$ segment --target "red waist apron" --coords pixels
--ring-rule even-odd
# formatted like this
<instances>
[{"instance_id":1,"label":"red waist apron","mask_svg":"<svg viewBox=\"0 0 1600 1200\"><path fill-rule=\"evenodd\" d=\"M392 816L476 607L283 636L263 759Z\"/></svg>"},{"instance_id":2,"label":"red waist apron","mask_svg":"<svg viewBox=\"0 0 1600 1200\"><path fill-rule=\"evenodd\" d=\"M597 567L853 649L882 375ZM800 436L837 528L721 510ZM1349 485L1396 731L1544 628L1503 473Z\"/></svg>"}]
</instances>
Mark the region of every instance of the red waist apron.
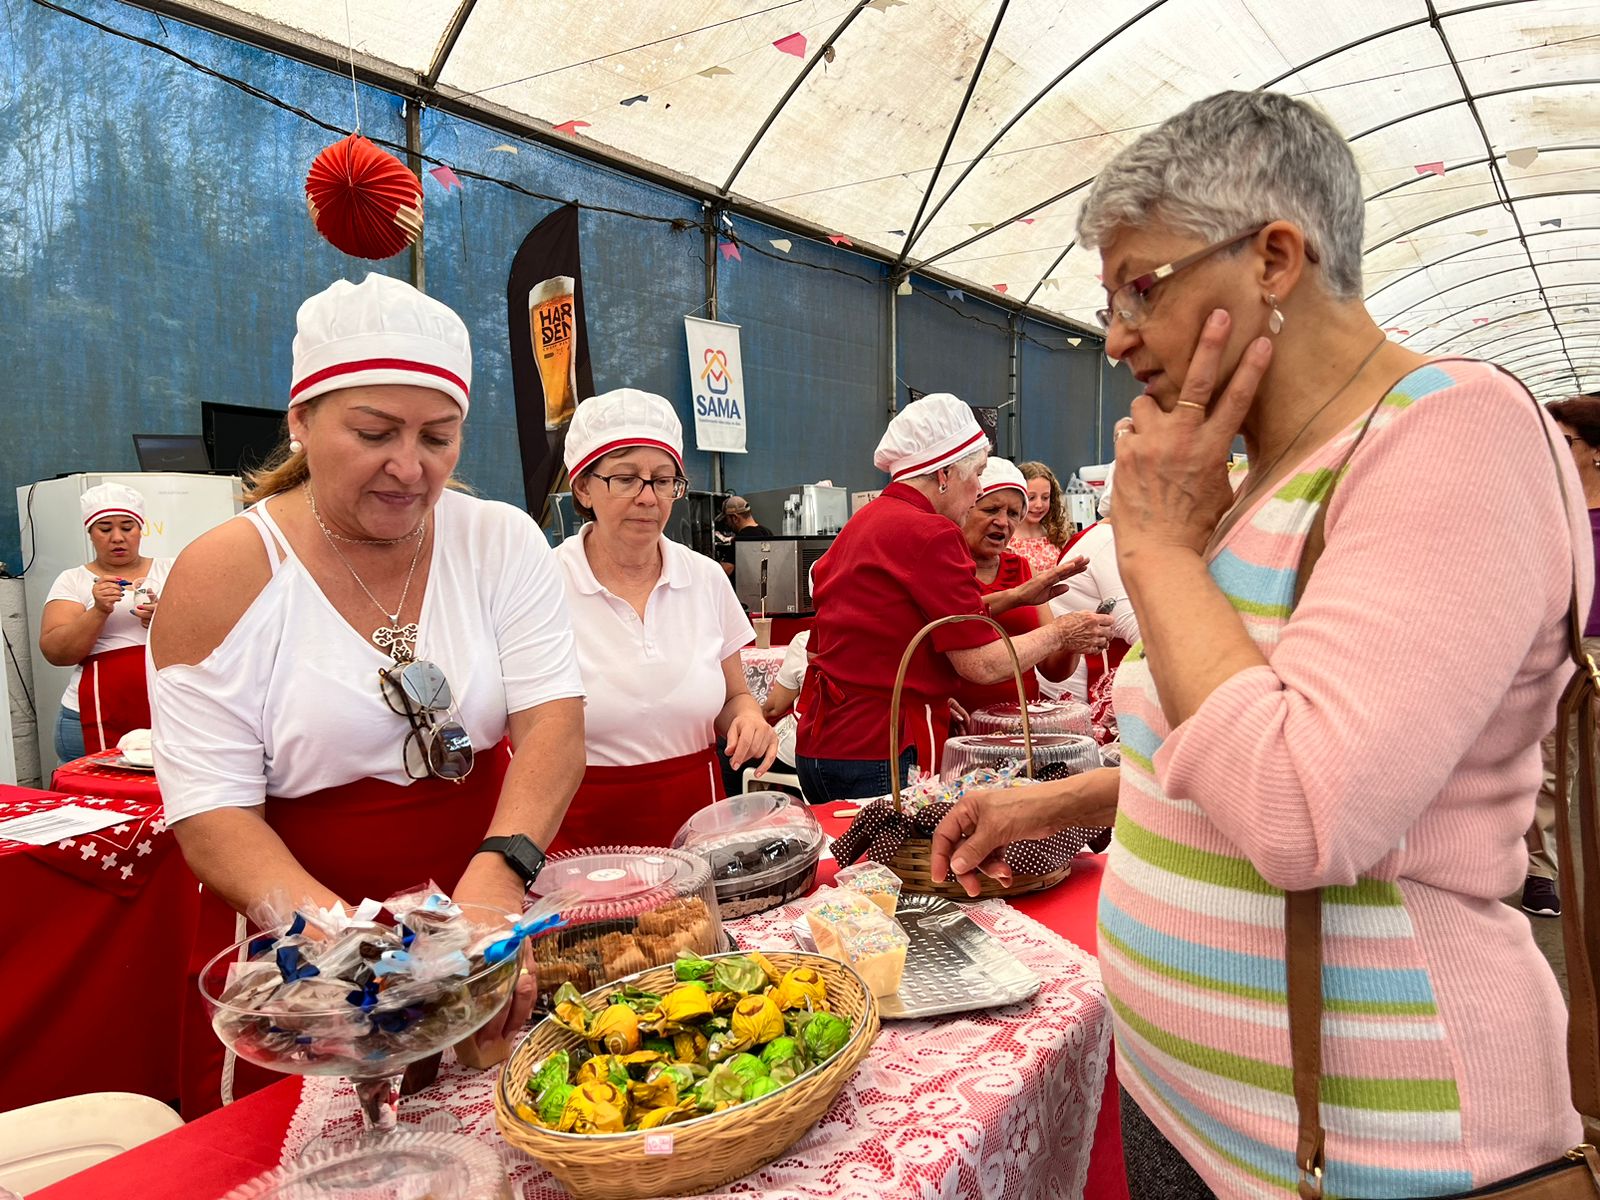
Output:
<instances>
[{"instance_id":1,"label":"red waist apron","mask_svg":"<svg viewBox=\"0 0 1600 1200\"><path fill-rule=\"evenodd\" d=\"M430 778L405 786L368 778L291 799L267 798L264 817L299 863L313 876L351 905L369 897L380 900L431 879L444 889L452 889L485 836L495 810L510 757L507 742L478 754L474 769L461 784ZM180 1054L182 1113L187 1121L283 1078L228 1055L213 1030L198 990L199 973L209 960L243 935L240 917L216 895L202 888L200 917L190 955Z\"/></svg>"},{"instance_id":2,"label":"red waist apron","mask_svg":"<svg viewBox=\"0 0 1600 1200\"><path fill-rule=\"evenodd\" d=\"M949 735L950 713L948 698L923 695L906 688L902 691L900 715L901 720L900 753L915 747L917 765L925 770L937 771L944 745ZM807 670L807 681L817 680L803 712L812 717L810 744L815 748L827 748L827 729L841 719L834 711L845 702L845 693L838 683L816 668L814 662ZM881 692L884 717L884 739L881 751L867 761L889 761L888 714L891 703L891 693ZM796 753L819 759L839 757L826 753L813 753L800 750L797 743Z\"/></svg>"},{"instance_id":3,"label":"red waist apron","mask_svg":"<svg viewBox=\"0 0 1600 1200\"><path fill-rule=\"evenodd\" d=\"M725 796L716 751L708 749L667 760L624 767L589 766L548 853L596 847L622 845L669 846L680 827L697 811Z\"/></svg>"},{"instance_id":4,"label":"red waist apron","mask_svg":"<svg viewBox=\"0 0 1600 1200\"><path fill-rule=\"evenodd\" d=\"M115 747L125 734L136 729L148 729L152 723L145 668L146 647L134 645L93 654L83 660L79 691L79 713L86 750L90 753Z\"/></svg>"}]
</instances>

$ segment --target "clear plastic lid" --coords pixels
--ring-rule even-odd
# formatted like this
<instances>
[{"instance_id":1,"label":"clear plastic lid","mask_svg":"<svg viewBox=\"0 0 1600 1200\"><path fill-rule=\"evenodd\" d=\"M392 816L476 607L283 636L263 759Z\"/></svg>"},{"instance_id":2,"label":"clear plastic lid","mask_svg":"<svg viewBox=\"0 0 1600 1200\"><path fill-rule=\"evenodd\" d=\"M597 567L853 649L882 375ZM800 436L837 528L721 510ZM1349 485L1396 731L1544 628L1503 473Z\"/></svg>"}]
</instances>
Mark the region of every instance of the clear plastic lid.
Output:
<instances>
[{"instance_id":1,"label":"clear plastic lid","mask_svg":"<svg viewBox=\"0 0 1600 1200\"><path fill-rule=\"evenodd\" d=\"M1035 700L1028 703L1028 715L1031 731L1034 735L1049 734L1090 734L1092 729L1089 705L1073 701ZM971 713L970 734L975 735L1021 733L1021 705L1015 701L987 705Z\"/></svg>"},{"instance_id":2,"label":"clear plastic lid","mask_svg":"<svg viewBox=\"0 0 1600 1200\"><path fill-rule=\"evenodd\" d=\"M223 1200L508 1200L511 1194L504 1169L492 1147L462 1136L430 1132L411 1132L402 1130L384 1136L367 1138L332 1150L315 1151L229 1192Z\"/></svg>"},{"instance_id":3,"label":"clear plastic lid","mask_svg":"<svg viewBox=\"0 0 1600 1200\"><path fill-rule=\"evenodd\" d=\"M1020 764L1026 761L1026 741L1020 734L953 737L946 742L940 772L946 779L958 777L976 768L997 768L1009 764ZM1055 778L1092 769L1100 765L1099 748L1092 737L1073 734L1035 734L1032 739L1035 776L1041 779Z\"/></svg>"},{"instance_id":4,"label":"clear plastic lid","mask_svg":"<svg viewBox=\"0 0 1600 1200\"><path fill-rule=\"evenodd\" d=\"M700 895L709 882L709 869L703 858L683 852L654 847L604 847L551 856L529 891L531 897L540 899L562 893L570 898L562 901L561 912L570 920L605 920L653 908L674 899Z\"/></svg>"},{"instance_id":5,"label":"clear plastic lid","mask_svg":"<svg viewBox=\"0 0 1600 1200\"><path fill-rule=\"evenodd\" d=\"M673 841L674 847L696 854L711 866L719 895L758 891L816 862L825 835L806 802L787 793L773 791L735 795L699 810L680 828Z\"/></svg>"}]
</instances>

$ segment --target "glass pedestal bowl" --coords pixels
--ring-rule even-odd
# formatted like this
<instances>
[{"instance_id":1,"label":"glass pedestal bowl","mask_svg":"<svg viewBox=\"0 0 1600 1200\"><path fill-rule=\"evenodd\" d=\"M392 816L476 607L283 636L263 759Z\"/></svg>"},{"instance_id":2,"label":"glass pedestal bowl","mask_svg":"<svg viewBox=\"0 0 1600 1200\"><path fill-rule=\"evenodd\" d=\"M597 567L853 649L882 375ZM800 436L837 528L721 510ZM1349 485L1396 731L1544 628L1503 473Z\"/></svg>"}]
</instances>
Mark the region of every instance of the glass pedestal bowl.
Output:
<instances>
[{"instance_id":1,"label":"glass pedestal bowl","mask_svg":"<svg viewBox=\"0 0 1600 1200\"><path fill-rule=\"evenodd\" d=\"M351 1081L364 1119L360 1139L397 1129L401 1079L408 1065L427 1058L473 1034L506 1007L521 969L517 952L492 965L482 964L468 974L410 986L402 1001L385 1005L381 991L375 1003L364 1009L346 982L302 992L290 1009L263 994L271 977L262 971L263 983L256 989L238 987L250 964L264 964L276 970L271 949L250 960L249 947L261 934L242 939L215 956L200 973L199 986L217 1036L238 1057L264 1069L298 1075L343 1076ZM463 917L474 925L474 941L510 934L514 915L488 906L462 905ZM430 1128L455 1124L441 1109L443 1121L420 1122ZM321 1141L307 1149L328 1149Z\"/></svg>"}]
</instances>

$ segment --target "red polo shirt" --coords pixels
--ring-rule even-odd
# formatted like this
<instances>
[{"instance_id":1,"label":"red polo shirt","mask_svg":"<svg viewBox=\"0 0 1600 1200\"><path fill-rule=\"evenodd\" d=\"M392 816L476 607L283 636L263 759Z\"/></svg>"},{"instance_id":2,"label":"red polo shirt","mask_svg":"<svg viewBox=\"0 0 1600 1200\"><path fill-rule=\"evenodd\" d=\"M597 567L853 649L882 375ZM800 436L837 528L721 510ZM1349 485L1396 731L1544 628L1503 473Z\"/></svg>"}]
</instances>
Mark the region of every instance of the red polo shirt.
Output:
<instances>
[{"instance_id":1,"label":"red polo shirt","mask_svg":"<svg viewBox=\"0 0 1600 1200\"><path fill-rule=\"evenodd\" d=\"M929 500L912 487L893 482L881 495L852 517L825 556L813 593L817 614L812 633L808 671L817 677L815 696L798 723L796 749L799 754L817 758L868 761L888 758L890 698L900 658L916 633L929 622L954 614L987 614L959 526L935 512ZM948 698L961 682L945 652L984 646L999 636L986 624L970 622L943 627L921 643L908 668L902 702L902 746L917 745L919 765L935 768L948 725Z\"/></svg>"},{"instance_id":2,"label":"red polo shirt","mask_svg":"<svg viewBox=\"0 0 1600 1200\"><path fill-rule=\"evenodd\" d=\"M1008 676L1002 683L990 685L979 685L963 679L953 693L954 698L969 712L997 703L1017 702L1017 690L1014 680ZM985 596L1017 587L1031 579L1033 572L1028 560L1019 554L1002 550L995 578L990 584L979 582L980 594ZM1038 606L1024 605L1007 611L996 618L1012 639L1040 627ZM1038 676L1033 669L1023 671L1024 692L1029 700L1037 700L1040 694Z\"/></svg>"}]
</instances>

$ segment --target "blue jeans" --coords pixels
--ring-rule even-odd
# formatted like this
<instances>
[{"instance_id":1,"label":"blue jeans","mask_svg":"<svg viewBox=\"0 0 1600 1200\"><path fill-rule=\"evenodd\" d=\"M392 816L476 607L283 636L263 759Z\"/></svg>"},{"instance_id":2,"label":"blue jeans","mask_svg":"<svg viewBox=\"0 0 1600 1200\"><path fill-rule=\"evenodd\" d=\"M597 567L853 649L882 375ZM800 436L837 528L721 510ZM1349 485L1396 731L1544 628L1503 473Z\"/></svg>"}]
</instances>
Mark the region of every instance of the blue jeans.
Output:
<instances>
[{"instance_id":1,"label":"blue jeans","mask_svg":"<svg viewBox=\"0 0 1600 1200\"><path fill-rule=\"evenodd\" d=\"M869 799L887 795L891 790L890 767L888 760L863 760L821 759L797 754L796 768L805 797L812 805L858 799ZM916 763L916 752L913 746L900 755L900 779L903 787L911 769Z\"/></svg>"},{"instance_id":2,"label":"blue jeans","mask_svg":"<svg viewBox=\"0 0 1600 1200\"><path fill-rule=\"evenodd\" d=\"M55 733L55 750L58 760L63 763L83 757L87 752L79 713L63 707L59 710Z\"/></svg>"}]
</instances>

